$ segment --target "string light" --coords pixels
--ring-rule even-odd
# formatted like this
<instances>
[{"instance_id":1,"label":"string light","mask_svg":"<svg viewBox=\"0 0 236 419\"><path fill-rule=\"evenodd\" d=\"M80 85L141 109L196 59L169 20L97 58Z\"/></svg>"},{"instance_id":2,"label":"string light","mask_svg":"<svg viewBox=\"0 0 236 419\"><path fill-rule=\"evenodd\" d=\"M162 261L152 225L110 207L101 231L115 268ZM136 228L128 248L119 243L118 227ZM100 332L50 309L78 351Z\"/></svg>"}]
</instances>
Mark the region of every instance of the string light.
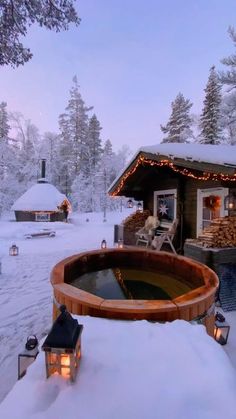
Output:
<instances>
[{"instance_id":1,"label":"string light","mask_svg":"<svg viewBox=\"0 0 236 419\"><path fill-rule=\"evenodd\" d=\"M118 186L110 195L115 197L121 191L127 179L133 174L134 174L140 165L144 166L148 166L167 167L175 172L180 174L197 180L206 181L210 180L217 181L227 181L236 182L236 174L232 175L226 175L222 173L214 173L204 172L198 176L188 169L184 168L185 169L180 169L176 167L173 163L166 159L164 160L157 161L145 158L144 156L140 155L137 161L132 169L131 169L122 176Z\"/></svg>"}]
</instances>

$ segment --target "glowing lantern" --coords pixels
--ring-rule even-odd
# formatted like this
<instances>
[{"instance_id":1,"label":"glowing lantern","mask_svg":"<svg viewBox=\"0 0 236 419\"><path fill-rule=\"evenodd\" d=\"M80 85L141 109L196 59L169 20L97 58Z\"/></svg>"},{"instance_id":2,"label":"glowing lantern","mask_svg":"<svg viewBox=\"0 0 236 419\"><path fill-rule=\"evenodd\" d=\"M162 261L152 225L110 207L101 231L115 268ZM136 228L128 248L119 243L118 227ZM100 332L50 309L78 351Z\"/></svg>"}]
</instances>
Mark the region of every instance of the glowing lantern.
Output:
<instances>
[{"instance_id":1,"label":"glowing lantern","mask_svg":"<svg viewBox=\"0 0 236 419\"><path fill-rule=\"evenodd\" d=\"M27 338L27 339L24 350L18 355L18 380L22 378L26 373L28 367L33 363L37 356L39 352L38 347L38 340L36 336L32 335Z\"/></svg>"},{"instance_id":2,"label":"glowing lantern","mask_svg":"<svg viewBox=\"0 0 236 419\"><path fill-rule=\"evenodd\" d=\"M133 204L134 206L133 201L132 199L131 199L130 198L127 202L127 208L133 208Z\"/></svg>"},{"instance_id":3,"label":"glowing lantern","mask_svg":"<svg viewBox=\"0 0 236 419\"><path fill-rule=\"evenodd\" d=\"M138 212L142 212L143 207L141 202L138 202L137 206L137 210Z\"/></svg>"},{"instance_id":4,"label":"glowing lantern","mask_svg":"<svg viewBox=\"0 0 236 419\"><path fill-rule=\"evenodd\" d=\"M45 352L46 374L47 378L54 374L58 374L69 379L73 382L75 381L76 375L80 361L81 355L81 337L83 326L79 324L77 320L73 318L67 310L65 304L60 307L61 313L55 321L48 335L43 344L42 348Z\"/></svg>"},{"instance_id":5,"label":"glowing lantern","mask_svg":"<svg viewBox=\"0 0 236 419\"><path fill-rule=\"evenodd\" d=\"M119 248L123 248L123 241L124 240L120 239L118 241L117 247Z\"/></svg>"},{"instance_id":6,"label":"glowing lantern","mask_svg":"<svg viewBox=\"0 0 236 419\"><path fill-rule=\"evenodd\" d=\"M12 256L17 256L19 253L19 248L15 245L17 244L12 244L12 245L9 250L9 255Z\"/></svg>"},{"instance_id":7,"label":"glowing lantern","mask_svg":"<svg viewBox=\"0 0 236 419\"><path fill-rule=\"evenodd\" d=\"M232 211L235 211L236 209L236 198L235 194L231 193L225 197L224 202L224 209L230 211L228 212Z\"/></svg>"},{"instance_id":8,"label":"glowing lantern","mask_svg":"<svg viewBox=\"0 0 236 419\"><path fill-rule=\"evenodd\" d=\"M107 243L105 239L103 239L101 243L101 249L106 249L107 247Z\"/></svg>"},{"instance_id":9,"label":"glowing lantern","mask_svg":"<svg viewBox=\"0 0 236 419\"><path fill-rule=\"evenodd\" d=\"M230 325L225 321L225 317L220 313L217 312L215 316L215 320L214 337L217 342L222 345L225 345L227 342L230 329Z\"/></svg>"}]
</instances>

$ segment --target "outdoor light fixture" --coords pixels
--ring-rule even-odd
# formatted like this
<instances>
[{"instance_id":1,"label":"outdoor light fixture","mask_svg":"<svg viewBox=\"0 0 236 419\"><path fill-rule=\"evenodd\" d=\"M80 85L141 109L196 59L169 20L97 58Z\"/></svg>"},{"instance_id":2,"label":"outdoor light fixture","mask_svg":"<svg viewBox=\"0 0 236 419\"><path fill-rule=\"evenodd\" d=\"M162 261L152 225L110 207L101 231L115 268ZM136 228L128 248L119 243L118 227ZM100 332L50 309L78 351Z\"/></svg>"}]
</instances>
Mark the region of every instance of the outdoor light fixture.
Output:
<instances>
[{"instance_id":1,"label":"outdoor light fixture","mask_svg":"<svg viewBox=\"0 0 236 419\"><path fill-rule=\"evenodd\" d=\"M123 241L124 240L120 239L118 241L117 247L119 248L123 248Z\"/></svg>"},{"instance_id":2,"label":"outdoor light fixture","mask_svg":"<svg viewBox=\"0 0 236 419\"><path fill-rule=\"evenodd\" d=\"M236 197L235 193L231 193L225 197L224 202L224 209L230 212L231 211L235 211L236 209Z\"/></svg>"},{"instance_id":3,"label":"outdoor light fixture","mask_svg":"<svg viewBox=\"0 0 236 419\"><path fill-rule=\"evenodd\" d=\"M127 208L133 208L134 204L132 199L129 199L127 202Z\"/></svg>"},{"instance_id":4,"label":"outdoor light fixture","mask_svg":"<svg viewBox=\"0 0 236 419\"><path fill-rule=\"evenodd\" d=\"M17 256L19 253L19 248L15 245L17 244L12 244L12 245L9 250L9 255L12 256Z\"/></svg>"},{"instance_id":5,"label":"outdoor light fixture","mask_svg":"<svg viewBox=\"0 0 236 419\"><path fill-rule=\"evenodd\" d=\"M72 317L70 313L67 310L65 304L60 307L61 313L55 321L50 331L43 344L42 349L45 353L46 372L47 378L54 374L58 374L65 378L67 378L74 383L81 356L81 336L83 328L83 325L79 325L78 321Z\"/></svg>"},{"instance_id":6,"label":"outdoor light fixture","mask_svg":"<svg viewBox=\"0 0 236 419\"><path fill-rule=\"evenodd\" d=\"M137 206L137 210L138 212L142 212L143 206L142 208L142 203L140 202L138 202Z\"/></svg>"},{"instance_id":7,"label":"outdoor light fixture","mask_svg":"<svg viewBox=\"0 0 236 419\"><path fill-rule=\"evenodd\" d=\"M22 378L26 373L28 367L33 363L37 356L39 352L38 347L38 340L36 336L34 335L30 335L27 339L24 350L20 353L18 355L18 380Z\"/></svg>"},{"instance_id":8,"label":"outdoor light fixture","mask_svg":"<svg viewBox=\"0 0 236 419\"><path fill-rule=\"evenodd\" d=\"M230 329L230 325L225 321L225 317L220 313L218 311L215 316L214 339L220 344L224 346L227 342Z\"/></svg>"},{"instance_id":9,"label":"outdoor light fixture","mask_svg":"<svg viewBox=\"0 0 236 419\"><path fill-rule=\"evenodd\" d=\"M106 249L107 247L107 243L105 239L103 239L101 243L101 249Z\"/></svg>"}]
</instances>

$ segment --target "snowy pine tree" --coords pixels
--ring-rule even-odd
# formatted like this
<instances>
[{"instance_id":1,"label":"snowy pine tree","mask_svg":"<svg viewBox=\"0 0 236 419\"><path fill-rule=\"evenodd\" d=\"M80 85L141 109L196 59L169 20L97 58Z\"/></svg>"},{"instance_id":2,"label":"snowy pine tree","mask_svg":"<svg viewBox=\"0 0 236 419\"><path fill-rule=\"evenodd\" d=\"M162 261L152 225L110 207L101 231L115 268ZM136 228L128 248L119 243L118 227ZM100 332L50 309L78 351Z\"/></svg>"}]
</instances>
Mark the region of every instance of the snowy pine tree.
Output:
<instances>
[{"instance_id":1,"label":"snowy pine tree","mask_svg":"<svg viewBox=\"0 0 236 419\"><path fill-rule=\"evenodd\" d=\"M229 94L225 94L227 95L223 96L221 110L221 124L223 132L223 137L228 144L232 145L236 145L236 92L232 92Z\"/></svg>"},{"instance_id":2,"label":"snowy pine tree","mask_svg":"<svg viewBox=\"0 0 236 419\"><path fill-rule=\"evenodd\" d=\"M102 129L98 120L95 114L94 113L90 119L89 118L88 135L88 140L87 142L89 150L89 156L90 164L93 169L95 169L101 158L102 148L101 143L100 132Z\"/></svg>"},{"instance_id":3,"label":"snowy pine tree","mask_svg":"<svg viewBox=\"0 0 236 419\"><path fill-rule=\"evenodd\" d=\"M8 141L8 137L10 128L10 126L8 122L7 103L5 102L1 102L0 105L0 141L4 140Z\"/></svg>"},{"instance_id":4,"label":"snowy pine tree","mask_svg":"<svg viewBox=\"0 0 236 419\"><path fill-rule=\"evenodd\" d=\"M55 184L59 186L60 191L67 195L67 194L71 192L71 187L73 180L75 177L75 172L74 168L75 164L75 160L73 154L73 142L72 138L70 134L69 119L68 115L64 113L59 116L59 127L60 131L58 147L56 151L57 161L57 181Z\"/></svg>"},{"instance_id":5,"label":"snowy pine tree","mask_svg":"<svg viewBox=\"0 0 236 419\"><path fill-rule=\"evenodd\" d=\"M10 127L9 123L9 119L7 109L7 103L5 102L1 102L0 105L0 181L3 181L11 171L12 166L15 152L14 151L13 147L11 147L9 135Z\"/></svg>"},{"instance_id":6,"label":"snowy pine tree","mask_svg":"<svg viewBox=\"0 0 236 419\"><path fill-rule=\"evenodd\" d=\"M205 90L204 88L205 94L204 105L200 119L200 130L201 128L200 137L200 142L203 144L220 144L220 139L221 129L220 122L221 114L220 110L221 104L221 84L217 73L214 66L210 70L209 78Z\"/></svg>"},{"instance_id":7,"label":"snowy pine tree","mask_svg":"<svg viewBox=\"0 0 236 419\"><path fill-rule=\"evenodd\" d=\"M236 86L236 55L234 54L230 56L221 60L221 62L229 68L230 69L225 72L220 72L220 77L221 83L230 86L231 88L235 88ZM235 47L236 45L236 33L233 27L231 25L228 30L230 36L234 44Z\"/></svg>"},{"instance_id":8,"label":"snowy pine tree","mask_svg":"<svg viewBox=\"0 0 236 419\"><path fill-rule=\"evenodd\" d=\"M72 146L71 154L72 156L72 169L74 173L74 176L78 175L81 170L85 170L86 172L86 167L88 159L88 113L93 107L86 107L81 95L79 91L79 87L76 75L73 79L73 85L70 91L70 97L68 105L66 108L67 122L67 126L66 128L69 135Z\"/></svg>"},{"instance_id":9,"label":"snowy pine tree","mask_svg":"<svg viewBox=\"0 0 236 419\"><path fill-rule=\"evenodd\" d=\"M164 143L168 142L175 143L183 143L187 142L188 138L192 137L191 122L192 122L191 117L189 114L192 104L189 99L185 99L182 93L179 93L176 98L171 104L172 112L169 120L166 126L161 125L161 129L163 133L168 135L161 141Z\"/></svg>"},{"instance_id":10,"label":"snowy pine tree","mask_svg":"<svg viewBox=\"0 0 236 419\"><path fill-rule=\"evenodd\" d=\"M9 209L18 193L18 186L16 176L17 171L18 167L17 150L12 139L9 138L10 125L9 124L9 118L7 110L7 104L3 101L0 105L0 199L0 213L5 210Z\"/></svg>"}]
</instances>

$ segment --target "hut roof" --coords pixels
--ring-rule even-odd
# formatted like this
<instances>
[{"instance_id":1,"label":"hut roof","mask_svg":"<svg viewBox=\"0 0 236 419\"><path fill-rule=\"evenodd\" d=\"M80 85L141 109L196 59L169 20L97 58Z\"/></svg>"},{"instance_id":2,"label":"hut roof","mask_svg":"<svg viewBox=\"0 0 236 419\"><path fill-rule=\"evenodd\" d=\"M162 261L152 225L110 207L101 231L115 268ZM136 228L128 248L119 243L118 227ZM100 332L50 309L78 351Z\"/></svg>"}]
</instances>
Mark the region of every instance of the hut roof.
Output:
<instances>
[{"instance_id":1,"label":"hut roof","mask_svg":"<svg viewBox=\"0 0 236 419\"><path fill-rule=\"evenodd\" d=\"M27 190L21 197L16 200L11 209L15 211L57 211L58 209L57 207L65 200L69 202L65 194L60 193L56 187L49 183L37 183Z\"/></svg>"}]
</instances>

